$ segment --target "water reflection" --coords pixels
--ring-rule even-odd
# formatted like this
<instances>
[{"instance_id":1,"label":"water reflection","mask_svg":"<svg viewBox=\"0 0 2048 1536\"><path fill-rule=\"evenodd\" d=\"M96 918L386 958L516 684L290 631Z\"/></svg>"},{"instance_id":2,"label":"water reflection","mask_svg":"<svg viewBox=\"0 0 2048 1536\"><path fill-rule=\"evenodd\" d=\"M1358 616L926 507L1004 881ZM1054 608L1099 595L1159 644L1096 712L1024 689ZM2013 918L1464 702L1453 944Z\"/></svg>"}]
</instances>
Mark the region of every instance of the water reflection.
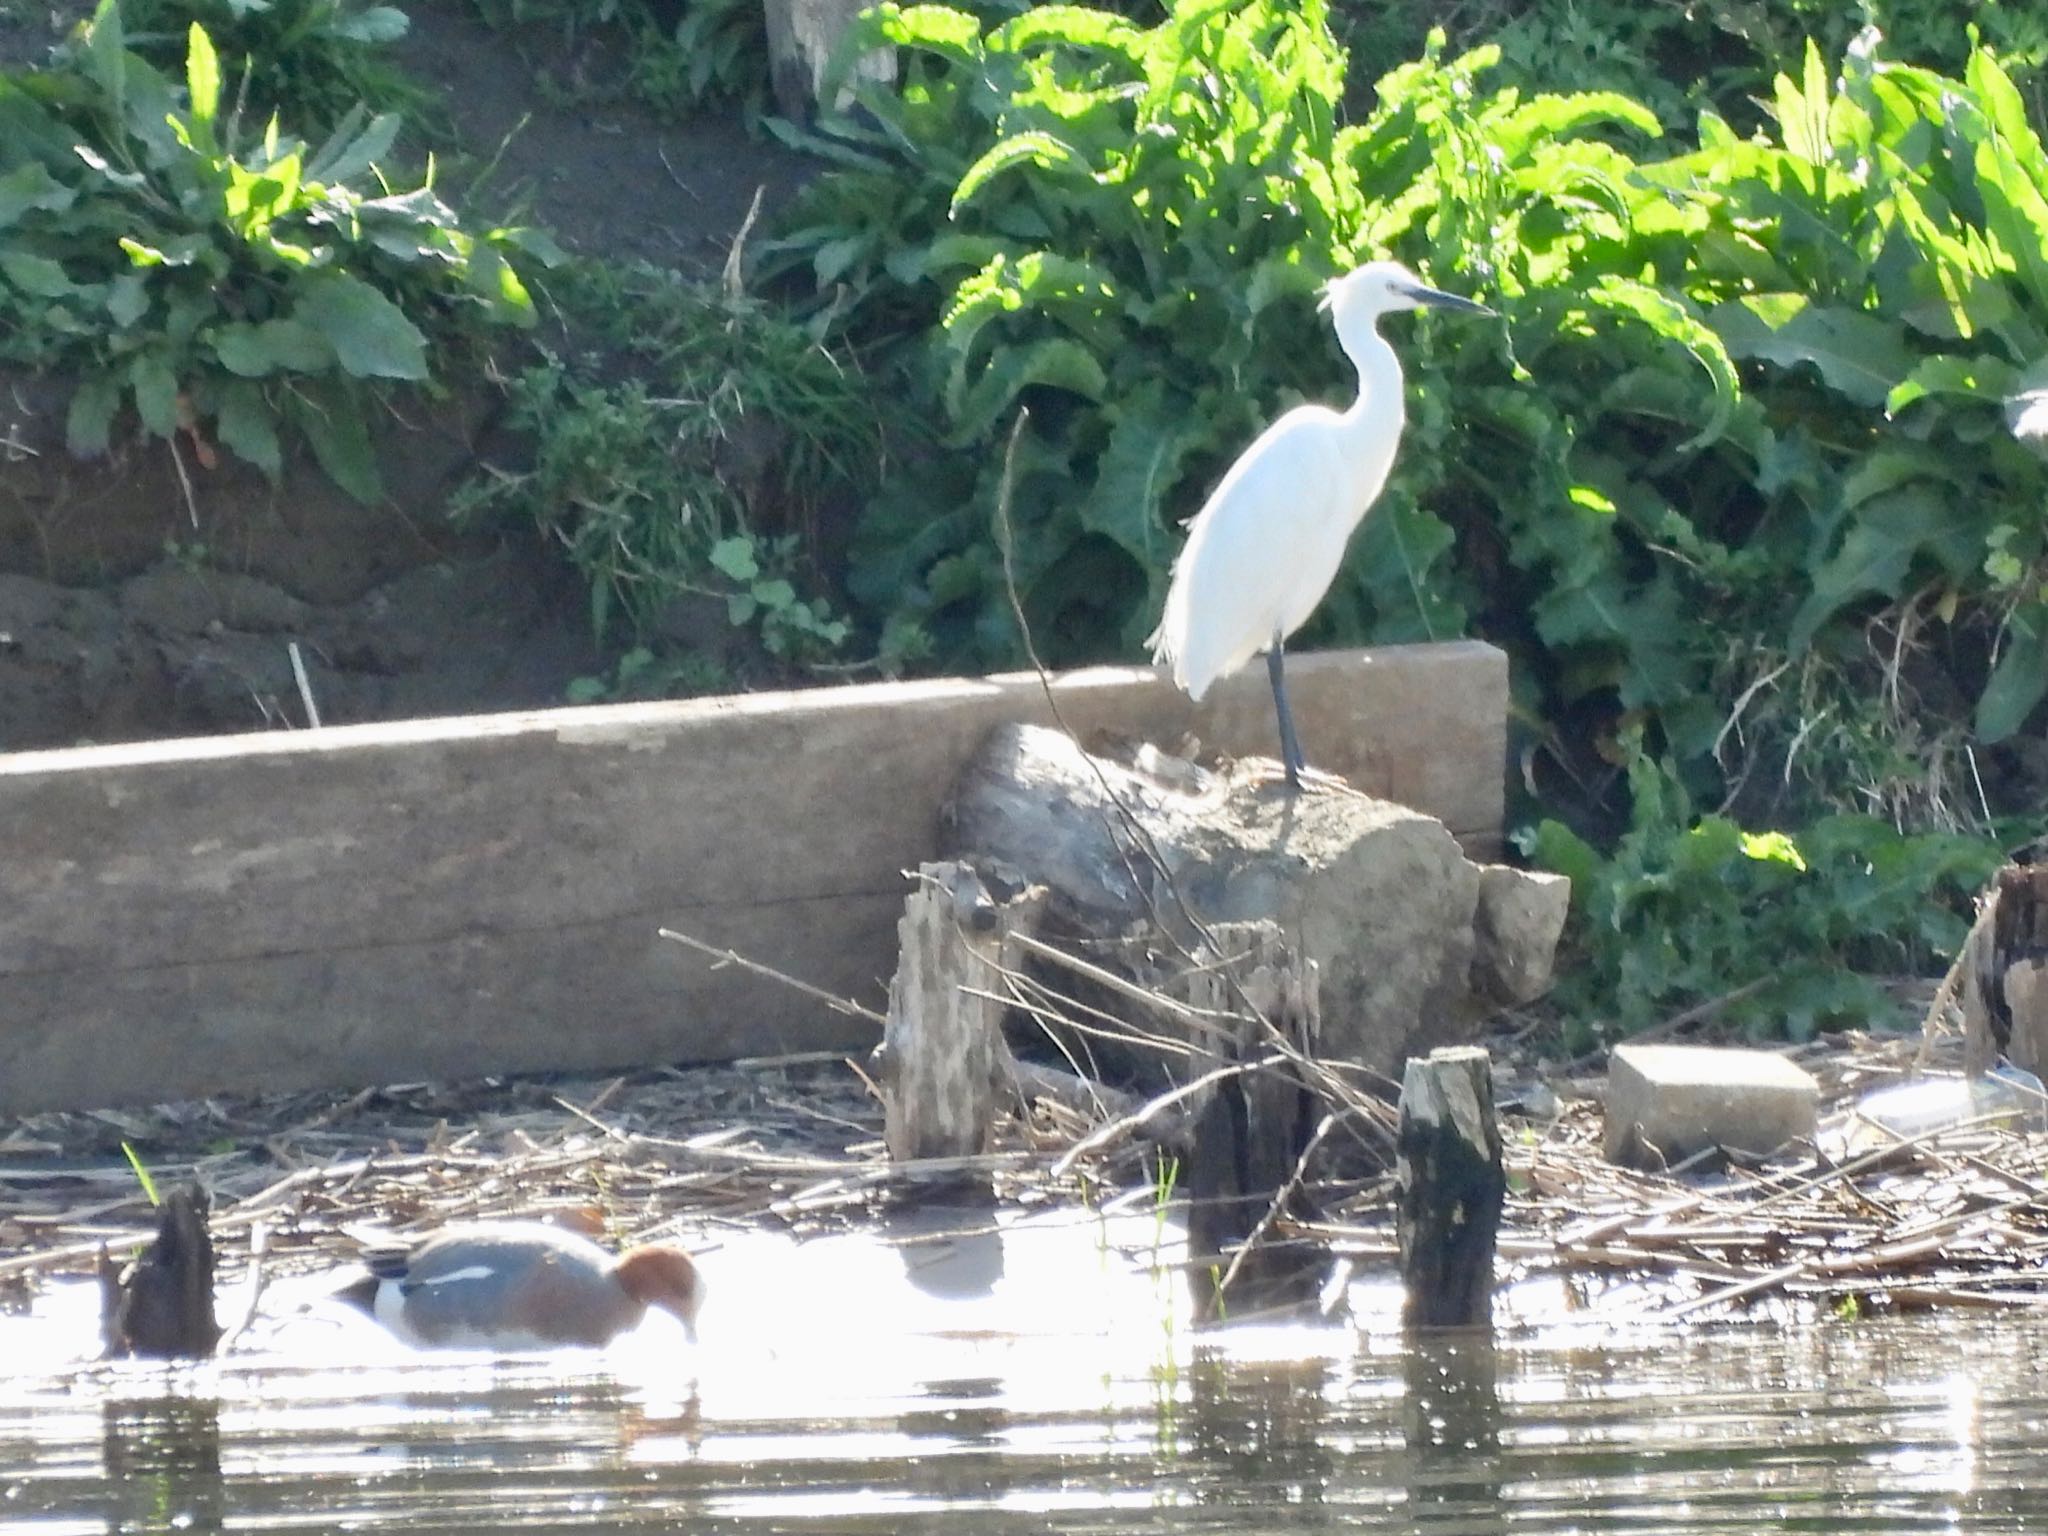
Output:
<instances>
[{"instance_id":1,"label":"water reflection","mask_svg":"<svg viewBox=\"0 0 2048 1536\"><path fill-rule=\"evenodd\" d=\"M102 1408L102 1485L111 1529L120 1531L221 1530L229 1508L222 1469L218 1402L208 1397L163 1396L146 1399L109 1399Z\"/></svg>"},{"instance_id":2,"label":"water reflection","mask_svg":"<svg viewBox=\"0 0 2048 1536\"><path fill-rule=\"evenodd\" d=\"M1511 1532L2016 1531L2048 1529L2047 1378L2032 1326L2003 1318L1636 1334L1535 1328L1498 1345L1454 1334L1408 1348L1391 1329L1266 1327L1195 1333L1157 1227L1087 1221L999 1227L974 1214L943 1237L919 1229L797 1246L766 1238L733 1240L714 1256L704 1349L652 1330L607 1353L502 1361L416 1357L318 1308L275 1318L259 1354L200 1368L68 1366L52 1339L67 1323L58 1297L29 1324L0 1318L0 1530L48 1533L176 1530L470 1532L479 1530L936 1533L1376 1531L1481 1536ZM1359 1289L1358 1315L1391 1323L1376 1291Z\"/></svg>"}]
</instances>

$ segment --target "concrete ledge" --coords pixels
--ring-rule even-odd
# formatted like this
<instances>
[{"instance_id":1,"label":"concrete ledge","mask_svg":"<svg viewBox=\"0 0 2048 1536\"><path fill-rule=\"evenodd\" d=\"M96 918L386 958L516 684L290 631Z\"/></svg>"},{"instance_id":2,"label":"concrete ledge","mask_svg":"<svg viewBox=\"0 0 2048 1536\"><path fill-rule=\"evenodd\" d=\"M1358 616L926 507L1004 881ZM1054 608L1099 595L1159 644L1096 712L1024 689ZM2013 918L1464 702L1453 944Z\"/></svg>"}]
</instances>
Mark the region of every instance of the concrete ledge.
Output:
<instances>
[{"instance_id":1,"label":"concrete ledge","mask_svg":"<svg viewBox=\"0 0 2048 1536\"><path fill-rule=\"evenodd\" d=\"M936 853L938 806L960 765L998 721L1051 718L1035 676L897 684L0 755L0 1112L536 1069L586 1069L866 1044L868 1027L734 968L717 970L654 932L672 925L876 1006L885 998L904 870ZM1500 845L1507 682L1505 657L1487 645L1461 643L1289 657L1290 688L1310 761L1445 820L1471 851L1489 857ZM1173 743L1189 730L1220 750L1272 755L1273 723L1262 668L1222 681L1199 710L1147 669L1103 669L1060 677L1054 692L1071 727Z\"/></svg>"}]
</instances>

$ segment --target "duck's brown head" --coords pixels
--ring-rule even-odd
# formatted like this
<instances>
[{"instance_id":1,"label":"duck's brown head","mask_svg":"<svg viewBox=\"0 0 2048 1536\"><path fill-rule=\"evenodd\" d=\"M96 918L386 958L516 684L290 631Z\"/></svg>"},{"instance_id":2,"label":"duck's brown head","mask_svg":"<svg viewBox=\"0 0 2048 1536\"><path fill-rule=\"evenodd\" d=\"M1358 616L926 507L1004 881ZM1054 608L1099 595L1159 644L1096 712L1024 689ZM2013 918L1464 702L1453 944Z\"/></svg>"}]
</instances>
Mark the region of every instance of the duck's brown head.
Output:
<instances>
[{"instance_id":1,"label":"duck's brown head","mask_svg":"<svg viewBox=\"0 0 2048 1536\"><path fill-rule=\"evenodd\" d=\"M701 1274L689 1253L670 1244L648 1244L630 1248L619 1257L614 1273L621 1287L640 1304L663 1309L681 1320L690 1339L696 1339L696 1321L704 1290Z\"/></svg>"}]
</instances>

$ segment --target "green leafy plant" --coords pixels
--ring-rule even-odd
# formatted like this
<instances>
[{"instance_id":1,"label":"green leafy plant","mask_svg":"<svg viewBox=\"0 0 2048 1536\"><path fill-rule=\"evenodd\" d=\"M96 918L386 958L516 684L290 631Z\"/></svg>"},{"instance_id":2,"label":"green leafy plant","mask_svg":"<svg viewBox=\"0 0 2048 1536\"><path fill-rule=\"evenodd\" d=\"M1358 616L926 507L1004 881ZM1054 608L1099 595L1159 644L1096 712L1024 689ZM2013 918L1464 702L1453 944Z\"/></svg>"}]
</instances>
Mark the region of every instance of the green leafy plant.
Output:
<instances>
[{"instance_id":1,"label":"green leafy plant","mask_svg":"<svg viewBox=\"0 0 2048 1536\"><path fill-rule=\"evenodd\" d=\"M304 129L326 132L360 102L378 110L399 110L415 122L430 107L431 97L399 69L393 46L406 36L411 22L404 9L367 0L123 0L127 45L160 70L173 71L183 64L191 25L203 27L220 58L226 95L236 109L260 118L281 112Z\"/></svg>"},{"instance_id":2,"label":"green leafy plant","mask_svg":"<svg viewBox=\"0 0 2048 1536\"><path fill-rule=\"evenodd\" d=\"M1485 85L1498 51L1427 55L1382 77L1366 121L1340 130L1329 113L1343 69L1316 7L1182 2L1159 27L1061 6L988 28L958 10L878 8L867 40L909 50L901 98L869 97L869 120L833 124L825 147L847 166L815 187L769 253L772 268L808 272L840 333L890 354L946 438L868 510L856 548L851 591L870 609L914 615L958 661L1011 661L1015 643L990 530L1000 431L1024 404L1032 417L1019 449L1017 571L1042 649L1058 660L1132 653L1151 623L1174 536L1227 455L1291 398L1342 392L1347 371L1308 302L1321 278L1367 255L1393 253L1445 285L1483 292L1506 316L1503 330L1441 349L1427 319L1407 322L1411 417L1400 463L1307 638L1392 641L1482 631L1522 655L1522 685L1555 750L1583 776L1616 759L1615 732L1640 719L1702 798L1786 780L1823 802L1953 819L1955 720L1915 706L1936 690L1972 701L1960 724L2004 740L2048 690L2037 589L2044 479L2038 454L2002 419L2038 390L2040 151L2011 82L1981 49L1960 82L1882 61L1866 39L1831 83L1815 55L1769 99L1776 136L1741 138L1709 114L1696 145L1655 160L1656 116L1615 93L1531 96ZM1910 667L1883 660L1882 636L1906 620L1918 615Z\"/></svg>"},{"instance_id":3,"label":"green leafy plant","mask_svg":"<svg viewBox=\"0 0 2048 1536\"><path fill-rule=\"evenodd\" d=\"M674 654L649 646L635 645L622 652L606 674L574 678L565 692L571 704L594 704L729 692L732 685L731 675L716 661L697 653Z\"/></svg>"},{"instance_id":4,"label":"green leafy plant","mask_svg":"<svg viewBox=\"0 0 2048 1536\"><path fill-rule=\"evenodd\" d=\"M583 264L565 270L554 295L588 351L570 360L550 356L512 383L511 420L534 439L534 464L521 474L490 474L459 498L465 513L498 510L531 519L561 544L589 586L593 627L602 636L619 626L673 682L687 685L690 675L650 638L673 626L679 607L710 600L777 663L809 664L840 652L850 627L817 595L820 521L831 498L858 495L876 475L881 433L863 380L847 364L765 303L643 266L620 268Z\"/></svg>"},{"instance_id":5,"label":"green leafy plant","mask_svg":"<svg viewBox=\"0 0 2048 1536\"><path fill-rule=\"evenodd\" d=\"M1524 839L1525 853L1573 879L1572 951L1558 999L1568 1023L1567 1047L1583 1050L1605 1026L1616 1036L1661 1020L1698 999L1725 999L1722 1020L1757 1034L1805 1039L1821 1028L1905 1019L1874 977L1922 971L1957 947L1968 927L1970 902L2002 860L2001 848L1989 838L1946 834L1907 835L1876 818L1840 815L1822 818L1798 834L1747 831L1725 816L1697 817L1680 781L1637 750L1629 763L1634 825L1605 856L1560 823L1546 820Z\"/></svg>"},{"instance_id":6,"label":"green leafy plant","mask_svg":"<svg viewBox=\"0 0 2048 1536\"><path fill-rule=\"evenodd\" d=\"M0 359L73 370L82 379L69 414L69 443L80 454L105 452L126 406L152 436L189 435L205 457L210 436L275 478L282 471L285 431L301 433L326 471L350 493L368 501L380 493L369 437L375 393L390 382L428 382L434 344L533 321L533 308L513 257L552 258L552 244L528 231L467 232L429 183L401 192L380 181L375 168L399 132L396 117L351 111L317 147L285 135L275 117L257 130L224 107L219 59L203 27L190 28L183 96L125 44L119 7L104 0L71 67L0 78Z\"/></svg>"},{"instance_id":7,"label":"green leafy plant","mask_svg":"<svg viewBox=\"0 0 2048 1536\"><path fill-rule=\"evenodd\" d=\"M1887 60L1866 34L1831 75L1814 49L1765 96L1761 131L1740 134L1712 112L1671 148L1661 114L1617 93L1531 94L1499 82L1499 49L1445 56L1440 39L1379 79L1362 122L1337 126L1344 67L1318 9L1242 0L1181 0L1156 27L1094 10L1050 6L993 26L955 9L878 7L859 42L903 49L904 85L814 141L840 168L816 182L766 249L768 271L814 292L819 326L859 348L938 424L940 439L869 505L855 544L850 589L866 613L915 621L953 663L1008 663L1018 653L991 522L1007 429L1028 408L1016 458L1016 572L1038 648L1057 662L1134 654L1153 619L1176 536L1227 457L1292 399L1344 394L1348 373L1310 302L1323 278L1367 256L1390 255L1501 310L1503 326L1444 344L1426 316L1402 321L1410 415L1400 463L1305 639L1361 641L1485 634L1509 646L1545 789L1594 821L1667 784L1684 815L1636 806L1636 841L1587 871L1627 914L1614 932L1678 932L1695 901L1704 925L1670 986L1595 965L1638 1019L1739 961L1737 910L1824 888L1873 929L1866 946L1831 928L1802 935L1841 965L1924 962L1906 901L1852 896L1949 846L1900 840L2038 804L2039 765L2006 750L2046 698L2048 294L2048 166L2012 77L1980 46L1956 79ZM1848 1015L1845 994L1775 1009L1795 1030ZM1802 871L1742 828L1794 827Z\"/></svg>"},{"instance_id":8,"label":"green leafy plant","mask_svg":"<svg viewBox=\"0 0 2048 1536\"><path fill-rule=\"evenodd\" d=\"M478 9L494 26L530 34L553 56L574 58L573 84L534 53L540 79L554 90L573 97L625 96L661 110L686 111L733 103L751 115L766 106L768 65L765 12L757 0L682 0L678 5L649 0L477 0Z\"/></svg>"}]
</instances>

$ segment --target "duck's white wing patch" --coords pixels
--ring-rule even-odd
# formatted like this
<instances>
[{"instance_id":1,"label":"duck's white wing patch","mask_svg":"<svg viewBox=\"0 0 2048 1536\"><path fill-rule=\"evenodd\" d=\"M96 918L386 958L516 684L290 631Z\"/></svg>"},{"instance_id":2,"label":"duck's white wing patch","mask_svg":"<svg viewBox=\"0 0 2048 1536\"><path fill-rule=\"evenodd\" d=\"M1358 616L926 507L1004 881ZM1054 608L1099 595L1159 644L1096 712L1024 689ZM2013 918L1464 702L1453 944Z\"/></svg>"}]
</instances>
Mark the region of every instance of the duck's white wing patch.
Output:
<instances>
[{"instance_id":1,"label":"duck's white wing patch","mask_svg":"<svg viewBox=\"0 0 2048 1536\"><path fill-rule=\"evenodd\" d=\"M405 1283L408 1289L430 1288L444 1285L492 1279L498 1272L493 1266L483 1264L474 1264L426 1277L409 1276Z\"/></svg>"}]
</instances>

